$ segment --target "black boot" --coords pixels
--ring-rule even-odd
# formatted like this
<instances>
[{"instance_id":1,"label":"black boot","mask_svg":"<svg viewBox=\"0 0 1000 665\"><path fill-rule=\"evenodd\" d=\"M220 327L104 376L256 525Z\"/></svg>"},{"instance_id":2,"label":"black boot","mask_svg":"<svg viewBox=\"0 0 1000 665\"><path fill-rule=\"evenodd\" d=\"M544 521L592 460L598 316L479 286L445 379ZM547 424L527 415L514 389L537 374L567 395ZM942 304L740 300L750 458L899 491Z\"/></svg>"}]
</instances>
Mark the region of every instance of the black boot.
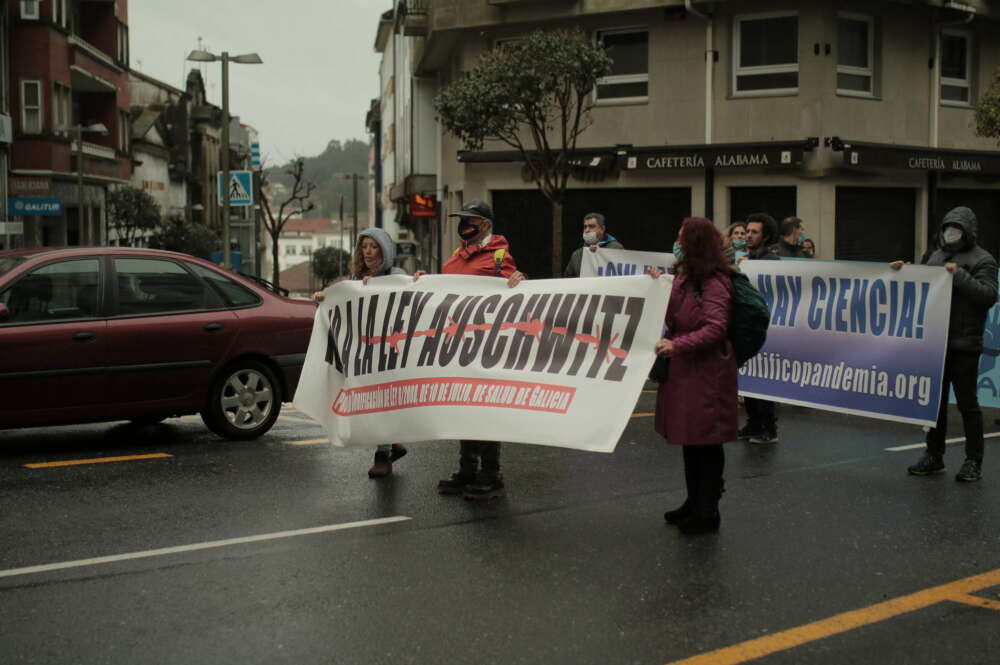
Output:
<instances>
[{"instance_id":1,"label":"black boot","mask_svg":"<svg viewBox=\"0 0 1000 665\"><path fill-rule=\"evenodd\" d=\"M697 491L693 499L693 510L689 517L679 524L679 530L686 535L697 535L716 532L720 529L721 519L718 507L724 488L722 473L724 466L724 457L721 445L699 447L696 459L696 472Z\"/></svg>"},{"instance_id":2,"label":"black boot","mask_svg":"<svg viewBox=\"0 0 1000 665\"><path fill-rule=\"evenodd\" d=\"M439 481L437 489L440 494L451 495L460 495L464 493L467 487L476 479L479 463L479 441L464 441L460 442L460 470L456 473L452 474L450 478Z\"/></svg>"},{"instance_id":3,"label":"black boot","mask_svg":"<svg viewBox=\"0 0 1000 665\"><path fill-rule=\"evenodd\" d=\"M697 494L697 476L695 462L692 461L691 456L688 450L689 447L684 447L684 469L687 493L687 497L683 503L679 508L664 513L664 518L667 523L671 525L678 525L689 517L690 517L694 509L693 497Z\"/></svg>"}]
</instances>

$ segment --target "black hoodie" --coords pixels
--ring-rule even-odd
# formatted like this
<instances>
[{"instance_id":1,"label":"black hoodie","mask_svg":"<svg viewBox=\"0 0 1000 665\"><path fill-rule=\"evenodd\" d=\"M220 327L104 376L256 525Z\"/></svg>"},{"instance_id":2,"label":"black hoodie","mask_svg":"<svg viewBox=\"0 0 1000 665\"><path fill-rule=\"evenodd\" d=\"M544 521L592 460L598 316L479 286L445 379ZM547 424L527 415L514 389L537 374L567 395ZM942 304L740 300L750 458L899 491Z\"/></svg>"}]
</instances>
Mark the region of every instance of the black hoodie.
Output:
<instances>
[{"instance_id":1,"label":"black hoodie","mask_svg":"<svg viewBox=\"0 0 1000 665\"><path fill-rule=\"evenodd\" d=\"M992 255L977 244L977 220L972 210L966 207L956 207L947 213L942 221L937 240L938 248L925 261L926 265L941 266L952 262L958 264L954 276L948 339L949 350L978 353L982 351L982 336L988 312L997 299L998 279L998 265ZM954 224L963 228L963 237L956 246L945 245L942 234L944 227L949 224Z\"/></svg>"}]
</instances>

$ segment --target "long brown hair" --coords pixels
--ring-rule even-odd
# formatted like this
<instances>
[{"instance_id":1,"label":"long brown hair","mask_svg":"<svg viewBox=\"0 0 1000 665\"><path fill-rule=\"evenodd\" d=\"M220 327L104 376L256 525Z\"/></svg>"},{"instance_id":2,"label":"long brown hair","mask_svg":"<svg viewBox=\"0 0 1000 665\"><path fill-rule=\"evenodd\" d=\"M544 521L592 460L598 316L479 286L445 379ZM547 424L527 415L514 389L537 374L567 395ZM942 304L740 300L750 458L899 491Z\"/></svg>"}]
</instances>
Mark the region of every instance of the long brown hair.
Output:
<instances>
[{"instance_id":1,"label":"long brown hair","mask_svg":"<svg viewBox=\"0 0 1000 665\"><path fill-rule=\"evenodd\" d=\"M368 235L362 235L358 237L357 243L354 249L354 255L352 261L351 270L353 279L360 279L369 275L373 276L378 273L369 270L364 260L361 250L361 244L365 238L371 239L376 245L382 258L382 263L377 270L381 270L385 262L385 257L381 246L375 239Z\"/></svg>"},{"instance_id":2,"label":"long brown hair","mask_svg":"<svg viewBox=\"0 0 1000 665\"><path fill-rule=\"evenodd\" d=\"M717 272L724 272L728 270L728 263L723 252L723 241L722 236L712 221L702 217L690 217L683 220L682 227L683 238L681 242L683 253L682 267L683 271L699 289L704 281Z\"/></svg>"}]
</instances>

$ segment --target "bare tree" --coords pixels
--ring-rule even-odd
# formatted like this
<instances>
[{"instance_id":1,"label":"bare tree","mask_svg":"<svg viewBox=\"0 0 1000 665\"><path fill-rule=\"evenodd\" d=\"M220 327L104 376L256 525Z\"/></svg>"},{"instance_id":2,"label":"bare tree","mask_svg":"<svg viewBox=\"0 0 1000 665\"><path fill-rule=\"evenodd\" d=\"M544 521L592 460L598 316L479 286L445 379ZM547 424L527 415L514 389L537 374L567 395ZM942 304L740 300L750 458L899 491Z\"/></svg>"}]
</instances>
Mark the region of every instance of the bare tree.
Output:
<instances>
[{"instance_id":1,"label":"bare tree","mask_svg":"<svg viewBox=\"0 0 1000 665\"><path fill-rule=\"evenodd\" d=\"M292 180L292 185L287 195L281 200L273 202L278 206L276 213L272 210L271 203L266 196L260 196L261 205L264 212L264 226L271 240L273 271L271 280L276 287L280 287L279 248L279 241L280 235L287 221L294 216L304 214L314 209L316 205L309 200L316 187L314 183L307 180L304 173L304 159L300 157L296 159L290 164L285 172ZM267 184L266 171L261 170L261 191Z\"/></svg>"}]
</instances>

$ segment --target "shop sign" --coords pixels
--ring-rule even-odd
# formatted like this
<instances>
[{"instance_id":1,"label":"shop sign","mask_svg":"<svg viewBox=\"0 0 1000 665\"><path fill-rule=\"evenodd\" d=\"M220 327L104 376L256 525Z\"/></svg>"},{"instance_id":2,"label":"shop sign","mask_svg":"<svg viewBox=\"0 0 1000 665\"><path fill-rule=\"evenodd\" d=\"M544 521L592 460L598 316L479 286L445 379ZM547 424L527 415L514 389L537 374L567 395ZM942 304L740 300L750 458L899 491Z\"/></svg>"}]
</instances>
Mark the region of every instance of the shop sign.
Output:
<instances>
[{"instance_id":1,"label":"shop sign","mask_svg":"<svg viewBox=\"0 0 1000 665\"><path fill-rule=\"evenodd\" d=\"M890 146L881 147L852 145L846 142L843 150L845 163L851 166L908 170L979 174L984 173L1000 174L1000 153L975 153L901 149Z\"/></svg>"},{"instance_id":2,"label":"shop sign","mask_svg":"<svg viewBox=\"0 0 1000 665\"><path fill-rule=\"evenodd\" d=\"M804 151L800 148L730 149L715 149L707 148L678 151L667 151L648 154L625 156L623 168L631 170L670 170L720 168L787 168L801 165Z\"/></svg>"},{"instance_id":3,"label":"shop sign","mask_svg":"<svg viewBox=\"0 0 1000 665\"><path fill-rule=\"evenodd\" d=\"M437 200L435 195L412 194L408 196L408 204L409 208L408 215L410 219L436 219L438 215L437 208Z\"/></svg>"},{"instance_id":4,"label":"shop sign","mask_svg":"<svg viewBox=\"0 0 1000 665\"><path fill-rule=\"evenodd\" d=\"M37 196L46 195L51 193L51 180L46 178L28 177L18 177L14 176L9 178L8 183L8 188L11 195L18 196Z\"/></svg>"},{"instance_id":5,"label":"shop sign","mask_svg":"<svg viewBox=\"0 0 1000 665\"><path fill-rule=\"evenodd\" d=\"M29 216L61 216L62 212L61 199L57 197L10 197L8 209L10 215L18 217Z\"/></svg>"},{"instance_id":6,"label":"shop sign","mask_svg":"<svg viewBox=\"0 0 1000 665\"><path fill-rule=\"evenodd\" d=\"M23 235L24 231L24 226L23 222L11 222L0 222L0 235Z\"/></svg>"}]
</instances>

